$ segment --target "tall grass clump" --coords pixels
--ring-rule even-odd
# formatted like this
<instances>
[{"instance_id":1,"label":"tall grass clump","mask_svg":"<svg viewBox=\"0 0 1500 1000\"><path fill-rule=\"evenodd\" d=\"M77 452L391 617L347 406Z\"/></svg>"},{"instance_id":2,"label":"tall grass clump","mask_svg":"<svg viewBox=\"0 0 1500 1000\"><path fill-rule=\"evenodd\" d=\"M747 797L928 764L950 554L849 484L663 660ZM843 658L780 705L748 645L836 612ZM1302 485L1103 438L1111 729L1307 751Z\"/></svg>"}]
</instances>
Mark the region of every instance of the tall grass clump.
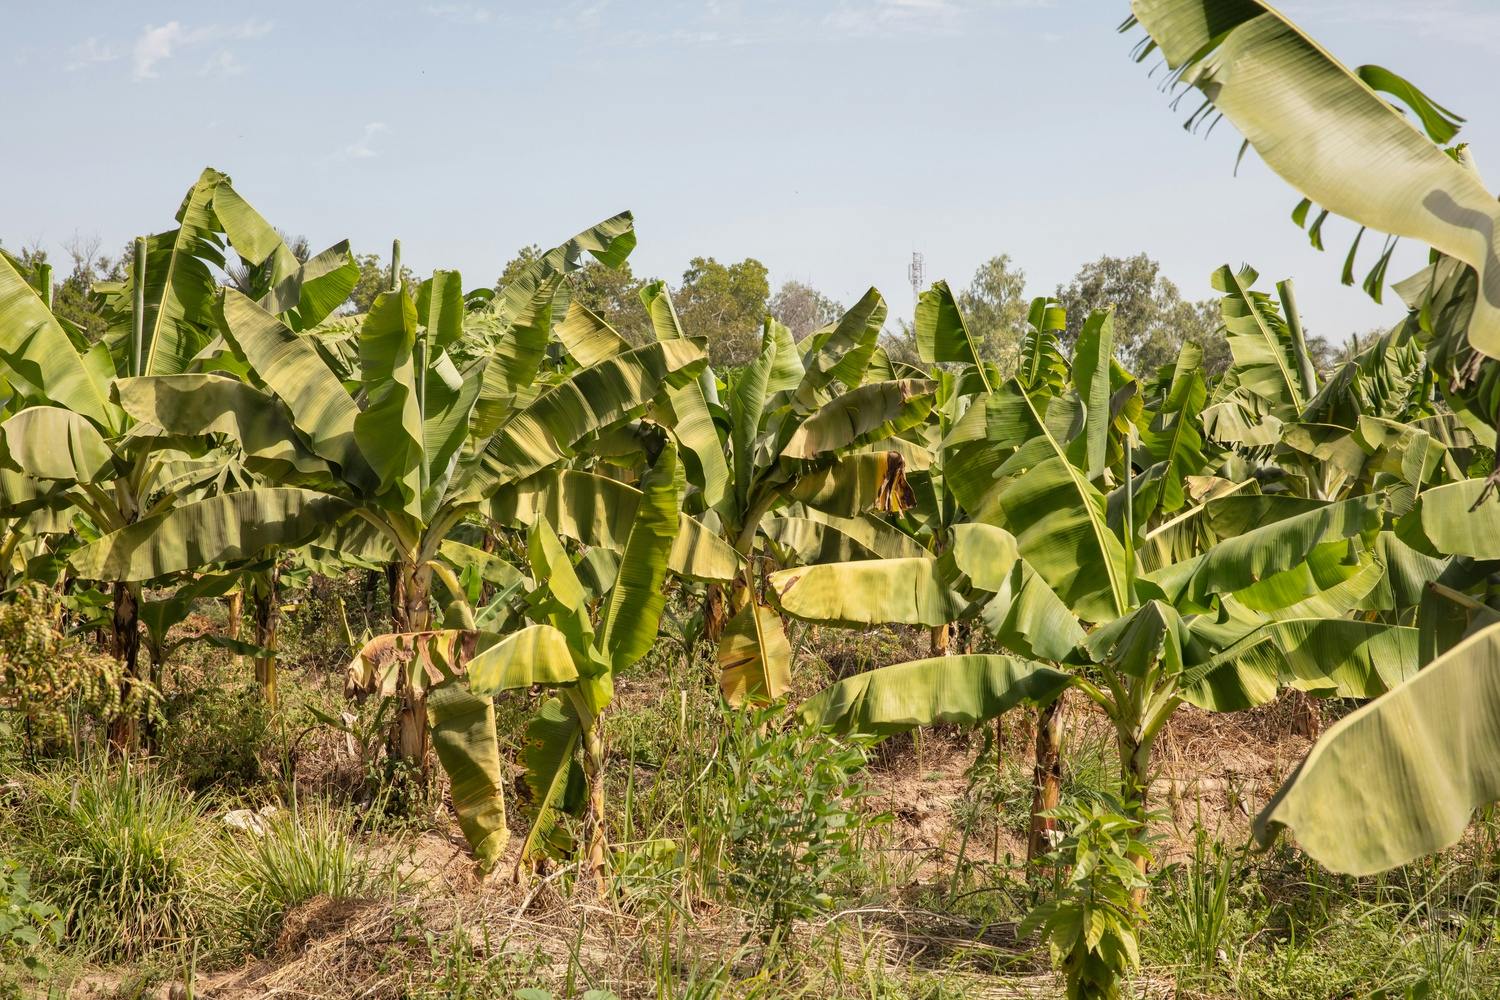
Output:
<instances>
[{"instance_id":1,"label":"tall grass clump","mask_svg":"<svg viewBox=\"0 0 1500 1000\"><path fill-rule=\"evenodd\" d=\"M209 843L200 808L165 771L139 763L115 767L96 760L37 773L32 792L19 810L16 848L31 869L37 890L60 910L67 940L98 959L133 959L152 951L186 946L204 927L212 897L203 875Z\"/></svg>"},{"instance_id":2,"label":"tall grass clump","mask_svg":"<svg viewBox=\"0 0 1500 1000\"><path fill-rule=\"evenodd\" d=\"M233 893L236 929L251 949L264 948L279 931L287 911L318 896L335 900L363 898L396 888L397 878L394 869L379 868L359 849L346 816L327 805L295 806L267 818L257 831L231 831L218 856L226 884Z\"/></svg>"}]
</instances>

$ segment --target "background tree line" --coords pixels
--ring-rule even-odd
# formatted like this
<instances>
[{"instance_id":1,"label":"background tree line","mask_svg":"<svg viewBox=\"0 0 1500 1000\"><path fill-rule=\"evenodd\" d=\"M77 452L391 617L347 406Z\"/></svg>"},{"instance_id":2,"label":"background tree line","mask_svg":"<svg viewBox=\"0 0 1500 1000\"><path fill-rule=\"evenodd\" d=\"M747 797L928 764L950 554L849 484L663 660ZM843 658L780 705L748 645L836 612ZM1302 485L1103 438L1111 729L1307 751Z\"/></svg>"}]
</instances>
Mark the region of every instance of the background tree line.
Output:
<instances>
[{"instance_id":1,"label":"background tree line","mask_svg":"<svg viewBox=\"0 0 1500 1000\"><path fill-rule=\"evenodd\" d=\"M1176 358L1184 342L1203 344L1205 374L1219 375L1231 361L1214 299L1189 300L1161 271L1160 263L1143 252L1127 257L1104 255L1081 266L1068 282L1052 292L1070 318L1062 341L1071 350L1085 318L1097 309L1114 306L1116 341L1121 360L1131 371L1150 372ZM757 352L760 318L769 312L799 340L840 316L846 306L804 281L786 280L772 292L767 265L752 257L728 265L712 257L693 257L671 291L684 327L707 337L711 362L717 368L733 368L749 362ZM1007 253L982 262L957 297L985 357L998 359L1003 368L1013 363L1026 329L1027 310L1034 293L1027 290L1026 272ZM116 257L100 252L100 239L75 237L65 247L69 271L55 270L54 297L56 313L75 324L91 342L102 335L106 325L100 300L89 292L96 284L122 281L129 272L133 245L127 244ZM627 264L615 270L591 261L576 274L575 296L638 347L655 338L639 305L639 292L651 280L637 276ZM344 310L350 313L365 313L390 280L389 259L376 252L356 255L361 277ZM919 365L911 323L899 317L885 331L882 341L892 359ZM1348 352L1323 336L1309 335L1307 347L1317 369L1325 372ZM542 252L535 244L522 247L507 263L495 283L496 292ZM27 266L48 262L46 251L29 244L17 256ZM309 253L306 237L282 235L303 262ZM414 277L409 267L402 267L403 277Z\"/></svg>"}]
</instances>

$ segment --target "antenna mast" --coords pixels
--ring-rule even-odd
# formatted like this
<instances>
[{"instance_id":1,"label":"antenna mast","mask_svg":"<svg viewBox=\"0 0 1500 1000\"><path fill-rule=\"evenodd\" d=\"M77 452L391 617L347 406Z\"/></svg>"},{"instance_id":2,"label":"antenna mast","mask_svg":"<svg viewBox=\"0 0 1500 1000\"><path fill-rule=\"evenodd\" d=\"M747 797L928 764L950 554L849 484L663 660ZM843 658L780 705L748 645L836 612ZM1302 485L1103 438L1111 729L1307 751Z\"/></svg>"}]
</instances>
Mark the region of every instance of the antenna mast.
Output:
<instances>
[{"instance_id":1,"label":"antenna mast","mask_svg":"<svg viewBox=\"0 0 1500 1000\"><path fill-rule=\"evenodd\" d=\"M908 276L913 292L914 301L918 299L926 284L925 275L925 261L922 252L914 250L908 269Z\"/></svg>"}]
</instances>

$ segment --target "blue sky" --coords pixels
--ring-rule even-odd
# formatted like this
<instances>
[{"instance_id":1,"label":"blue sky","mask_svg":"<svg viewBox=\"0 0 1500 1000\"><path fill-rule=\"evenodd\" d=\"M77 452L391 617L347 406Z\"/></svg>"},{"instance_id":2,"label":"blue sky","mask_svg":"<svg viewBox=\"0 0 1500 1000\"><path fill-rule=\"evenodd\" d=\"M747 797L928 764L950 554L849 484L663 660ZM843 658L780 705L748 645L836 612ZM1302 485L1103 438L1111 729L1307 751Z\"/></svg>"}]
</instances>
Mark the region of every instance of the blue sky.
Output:
<instances>
[{"instance_id":1,"label":"blue sky","mask_svg":"<svg viewBox=\"0 0 1500 1000\"><path fill-rule=\"evenodd\" d=\"M632 262L638 274L677 278L690 256L759 257L779 280L806 280L847 303L875 284L898 316L911 313L906 268L913 248L925 252L928 277L964 284L982 259L1006 251L1026 269L1031 293L1045 293L1097 255L1149 252L1190 297L1209 296L1208 275L1217 264L1251 262L1266 278L1293 277L1309 330L1338 340L1399 318L1392 293L1383 308L1336 281L1349 229L1328 227L1330 253L1316 254L1287 219L1296 197L1252 157L1231 176L1238 139L1224 127L1206 140L1189 135L1115 29L1129 5L1113 0L581 0L550 3L468 0L422 2L90 3L60 1L8 9L0 63L7 66L5 193L0 195L0 237L12 248L35 240L57 252L73 234L99 236L110 253L135 234L167 228L183 192L205 164L220 167L271 221L321 247L347 236L358 250L386 251L396 235L415 270L458 266L469 285L489 283L521 244L552 244L620 208L634 209L641 241ZM1490 0L1288 0L1281 6L1348 64L1383 63L1474 120L1464 129L1482 168L1500 133L1500 113L1489 112L1500 48L1500 9ZM1409 247L1391 275L1413 271L1422 255Z\"/></svg>"}]
</instances>

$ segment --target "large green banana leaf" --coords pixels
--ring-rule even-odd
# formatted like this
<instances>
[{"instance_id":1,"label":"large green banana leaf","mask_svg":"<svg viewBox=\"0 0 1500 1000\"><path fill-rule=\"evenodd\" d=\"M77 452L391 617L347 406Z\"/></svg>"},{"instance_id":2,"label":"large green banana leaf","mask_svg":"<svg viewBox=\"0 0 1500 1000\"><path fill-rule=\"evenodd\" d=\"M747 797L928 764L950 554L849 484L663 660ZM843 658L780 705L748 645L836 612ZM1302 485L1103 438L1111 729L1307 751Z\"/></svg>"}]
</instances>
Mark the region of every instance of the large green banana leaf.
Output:
<instances>
[{"instance_id":1,"label":"large green banana leaf","mask_svg":"<svg viewBox=\"0 0 1500 1000\"><path fill-rule=\"evenodd\" d=\"M245 358L256 375L286 406L294 423L312 451L333 464L342 478L358 489L374 490L380 481L356 440L356 421L361 411L344 385L319 354L313 339L293 332L249 298L232 289L226 289L222 302L222 332Z\"/></svg>"},{"instance_id":2,"label":"large green banana leaf","mask_svg":"<svg viewBox=\"0 0 1500 1000\"><path fill-rule=\"evenodd\" d=\"M769 582L782 609L793 616L811 621L843 625L874 624L905 624L935 627L959 620L972 603L954 588L951 569L945 571L943 561L927 557L895 559L878 559L800 567L772 573Z\"/></svg>"},{"instance_id":3,"label":"large green banana leaf","mask_svg":"<svg viewBox=\"0 0 1500 1000\"><path fill-rule=\"evenodd\" d=\"M1500 356L1500 265L1496 265L1495 226L1500 210L1476 173L1449 156L1365 80L1344 66L1268 4L1252 0L1132 0L1134 15L1160 48L1169 66L1204 94L1285 181L1313 201L1364 226L1417 239L1476 268L1482 287L1469 335L1474 347L1491 356Z\"/></svg>"},{"instance_id":4,"label":"large green banana leaf","mask_svg":"<svg viewBox=\"0 0 1500 1000\"><path fill-rule=\"evenodd\" d=\"M116 346L116 356L126 359L121 374L134 375L177 374L187 370L192 360L210 340L213 323L213 307L219 288L211 267L223 268L226 262L219 218L214 211L215 193L229 178L207 167L187 194L177 215L178 228L145 238L146 268L143 295L144 309L140 367L135 368L128 349L133 332L134 273L126 282L119 297L129 308L118 310L108 337ZM246 248L251 257L262 247Z\"/></svg>"},{"instance_id":5,"label":"large green banana leaf","mask_svg":"<svg viewBox=\"0 0 1500 1000\"><path fill-rule=\"evenodd\" d=\"M252 471L283 472L289 470L301 475L327 474L327 462L313 454L302 442L289 412L279 399L237 379L211 374L185 374L116 379L111 390L122 409L136 422L161 428L169 435L184 437L223 435L238 443Z\"/></svg>"},{"instance_id":6,"label":"large green banana leaf","mask_svg":"<svg viewBox=\"0 0 1500 1000\"><path fill-rule=\"evenodd\" d=\"M1202 371L1202 349L1190 342L1180 350L1165 396L1148 426L1140 430L1142 444L1153 461L1161 463L1162 472L1143 488L1147 516L1138 520L1143 525L1152 514L1176 512L1186 504L1185 482L1189 476L1200 475L1208 465L1201 429L1201 414L1207 399L1207 390Z\"/></svg>"},{"instance_id":7,"label":"large green banana leaf","mask_svg":"<svg viewBox=\"0 0 1500 1000\"><path fill-rule=\"evenodd\" d=\"M978 350L946 281L938 281L919 295L914 318L914 329L918 355L924 363L953 362L976 366L982 379L986 379ZM983 386L987 392L990 387L986 380Z\"/></svg>"},{"instance_id":8,"label":"large green banana leaf","mask_svg":"<svg viewBox=\"0 0 1500 1000\"><path fill-rule=\"evenodd\" d=\"M664 387L693 380L706 361L701 349L689 340L676 340L647 345L575 373L571 378L545 392L515 416L487 444L474 482L482 495L502 483L523 479L568 456L582 439L628 417L644 408Z\"/></svg>"},{"instance_id":9,"label":"large green banana leaf","mask_svg":"<svg viewBox=\"0 0 1500 1000\"><path fill-rule=\"evenodd\" d=\"M1409 545L1429 554L1455 555L1478 559L1500 559L1500 504L1491 499L1478 503L1486 491L1486 480L1470 479L1437 487L1421 493L1412 509L1398 525L1398 537Z\"/></svg>"},{"instance_id":10,"label":"large green banana leaf","mask_svg":"<svg viewBox=\"0 0 1500 1000\"><path fill-rule=\"evenodd\" d=\"M907 461L897 451L863 451L843 455L831 463L805 472L793 484L788 494L789 499L801 502L807 507L833 517L853 518L872 510L900 511L912 506L915 501L906 478Z\"/></svg>"},{"instance_id":11,"label":"large green banana leaf","mask_svg":"<svg viewBox=\"0 0 1500 1000\"><path fill-rule=\"evenodd\" d=\"M1096 310L1087 319L1076 343L1071 371L1071 380L1084 409L1084 430L1072 443L1070 458L1085 472L1090 481L1098 482L1104 474L1111 423L1111 370L1113 359L1113 311Z\"/></svg>"},{"instance_id":12,"label":"large green banana leaf","mask_svg":"<svg viewBox=\"0 0 1500 1000\"><path fill-rule=\"evenodd\" d=\"M599 475L568 470L550 470L498 489L487 504L486 513L500 525L514 527L546 521L560 534L588 545L623 551L641 499L641 491L625 483ZM737 552L700 522L686 514L679 514L679 527L667 562L672 573L700 580L730 582L737 574L741 562Z\"/></svg>"},{"instance_id":13,"label":"large green banana leaf","mask_svg":"<svg viewBox=\"0 0 1500 1000\"><path fill-rule=\"evenodd\" d=\"M1127 554L1107 522L1105 498L1069 457L1028 394L1013 379L970 409L950 433L950 442L965 443L974 435L983 435L987 443L970 445L951 455L946 470L955 494L976 519L1005 529L1015 536L1024 558L1078 617L1088 621L1109 621L1123 614L1133 601L1128 591ZM1005 449L1016 449L998 465L993 453Z\"/></svg>"},{"instance_id":14,"label":"large green banana leaf","mask_svg":"<svg viewBox=\"0 0 1500 1000\"><path fill-rule=\"evenodd\" d=\"M701 488L705 506L713 507L721 501L728 487L730 473L724 447L709 408L710 400L715 400L712 373L705 367L696 380L668 387L664 406L659 416L672 432L691 481ZM640 293L658 339L662 341L687 340L664 281L649 282ZM595 344L601 344L602 338L596 336Z\"/></svg>"},{"instance_id":15,"label":"large green banana leaf","mask_svg":"<svg viewBox=\"0 0 1500 1000\"><path fill-rule=\"evenodd\" d=\"M467 683L470 690L479 695L491 695L511 690L528 688L534 685L555 686L576 681L578 674L565 636L558 629L546 624L532 624L505 636L471 658L467 666Z\"/></svg>"},{"instance_id":16,"label":"large green banana leaf","mask_svg":"<svg viewBox=\"0 0 1500 1000\"><path fill-rule=\"evenodd\" d=\"M32 285L24 278L8 255L0 252L0 371L8 383L31 403L49 402L76 412L107 431L118 422L107 397L110 372L100 373L81 356L64 330Z\"/></svg>"},{"instance_id":17,"label":"large green banana leaf","mask_svg":"<svg viewBox=\"0 0 1500 1000\"><path fill-rule=\"evenodd\" d=\"M530 310L538 291L547 291L549 299L557 279L582 267L584 263L582 255L586 252L606 267L617 268L637 245L631 212L626 211L608 218L581 232L529 262L508 280L497 298L495 311L502 324L508 326L516 322L517 316Z\"/></svg>"},{"instance_id":18,"label":"large green banana leaf","mask_svg":"<svg viewBox=\"0 0 1500 1000\"><path fill-rule=\"evenodd\" d=\"M182 504L144 518L108 534L74 552L70 560L76 575L88 579L114 581L146 581L172 573L249 559L272 546L293 547L309 541L351 510L349 503L329 494L294 488L263 487L223 494L193 503Z\"/></svg>"},{"instance_id":19,"label":"large green banana leaf","mask_svg":"<svg viewBox=\"0 0 1500 1000\"><path fill-rule=\"evenodd\" d=\"M764 534L800 564L849 562L858 559L882 559L919 557L927 554L915 539L874 516L838 517L810 508L801 508L801 514L780 513L768 519L761 528Z\"/></svg>"},{"instance_id":20,"label":"large green banana leaf","mask_svg":"<svg viewBox=\"0 0 1500 1000\"><path fill-rule=\"evenodd\" d=\"M1072 662L1085 643L1086 634L1075 616L1029 563L1020 556L1019 542L1005 530L981 523L961 523L953 527L952 555L956 568L968 577L973 587L991 594L980 613L991 634L1008 649L1026 657Z\"/></svg>"},{"instance_id":21,"label":"large green banana leaf","mask_svg":"<svg viewBox=\"0 0 1500 1000\"><path fill-rule=\"evenodd\" d=\"M1462 641L1404 683L1332 726L1253 822L1260 843L1269 844L1281 827L1291 829L1302 849L1329 869L1361 876L1383 871L1451 846L1463 836L1475 809L1500 798L1500 625L1491 625Z\"/></svg>"},{"instance_id":22,"label":"large green banana leaf","mask_svg":"<svg viewBox=\"0 0 1500 1000\"><path fill-rule=\"evenodd\" d=\"M809 339L812 345L804 359L804 372L796 392L798 403L804 411L812 410L820 392L836 380L847 388L855 388L863 381L870 361L874 354L887 312L886 302L876 289L870 288L830 329L814 333Z\"/></svg>"},{"instance_id":23,"label":"large green banana leaf","mask_svg":"<svg viewBox=\"0 0 1500 1000\"><path fill-rule=\"evenodd\" d=\"M416 371L412 353L417 334L417 309L404 282L400 289L380 293L362 322L358 343L364 405L353 419L354 440L378 479L374 493L394 492L396 502L390 505L420 517L420 499L425 485L424 426L419 402Z\"/></svg>"},{"instance_id":24,"label":"large green banana leaf","mask_svg":"<svg viewBox=\"0 0 1500 1000\"><path fill-rule=\"evenodd\" d=\"M1005 655L968 654L911 661L858 674L835 684L802 704L798 710L803 719L843 733L860 733L882 738L917 727L944 722L971 724L992 718L1025 701L1042 704L1051 702L1072 683L1070 674L1035 662Z\"/></svg>"},{"instance_id":25,"label":"large green banana leaf","mask_svg":"<svg viewBox=\"0 0 1500 1000\"><path fill-rule=\"evenodd\" d=\"M677 485L678 463L675 448L667 446L642 478L640 499L621 556L618 576L601 615L598 643L615 673L637 662L654 644L666 600L665 589L669 558L678 530L680 516L677 506Z\"/></svg>"},{"instance_id":26,"label":"large green banana leaf","mask_svg":"<svg viewBox=\"0 0 1500 1000\"><path fill-rule=\"evenodd\" d=\"M258 300L260 305L298 330L309 330L322 322L346 301L358 283L360 273L347 240L338 243L300 264L292 257L277 269L283 272L274 281L270 290ZM225 222L231 241L243 257L243 242L230 227L224 212L224 195L233 189L222 187L215 202L216 211ZM277 248L276 255L290 254L283 245Z\"/></svg>"},{"instance_id":27,"label":"large green banana leaf","mask_svg":"<svg viewBox=\"0 0 1500 1000\"><path fill-rule=\"evenodd\" d=\"M936 383L928 380L901 380L865 384L826 403L800 424L788 440L781 454L787 458L808 459L869 443L898 434L922 422L931 410Z\"/></svg>"},{"instance_id":28,"label":"large green banana leaf","mask_svg":"<svg viewBox=\"0 0 1500 1000\"><path fill-rule=\"evenodd\" d=\"M1369 534L1372 542L1380 524L1381 498L1375 494L1323 505L1222 540L1198 556L1148 574L1147 579L1161 588L1170 603L1181 606L1184 601L1203 608L1211 595L1232 593L1267 583L1268 578L1296 569L1308 561L1318 546Z\"/></svg>"},{"instance_id":29,"label":"large green banana leaf","mask_svg":"<svg viewBox=\"0 0 1500 1000\"><path fill-rule=\"evenodd\" d=\"M583 731L581 720L569 701L553 697L544 702L528 726L522 756L530 798L529 809L530 825L520 850L520 859L524 863L540 855L565 856L572 851L572 839L562 821L563 816L576 813L583 805L586 793L585 778L575 756Z\"/></svg>"}]
</instances>

